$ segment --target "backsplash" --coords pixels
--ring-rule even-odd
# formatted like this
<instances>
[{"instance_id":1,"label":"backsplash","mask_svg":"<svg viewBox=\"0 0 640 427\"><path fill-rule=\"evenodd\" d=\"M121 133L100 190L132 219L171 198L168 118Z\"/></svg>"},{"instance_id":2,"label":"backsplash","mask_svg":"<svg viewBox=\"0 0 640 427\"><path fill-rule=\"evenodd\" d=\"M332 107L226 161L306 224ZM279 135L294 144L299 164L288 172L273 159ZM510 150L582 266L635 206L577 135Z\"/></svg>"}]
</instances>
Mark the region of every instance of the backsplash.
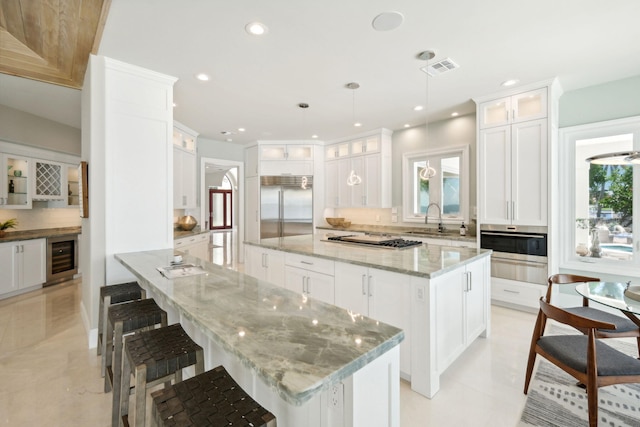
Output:
<instances>
[{"instance_id":1,"label":"backsplash","mask_svg":"<svg viewBox=\"0 0 640 427\"><path fill-rule=\"evenodd\" d=\"M17 227L7 231L22 231L38 229L56 228L81 226L81 220L78 208L34 208L32 209L0 209L0 222L5 221L11 218L16 218L18 222Z\"/></svg>"}]
</instances>

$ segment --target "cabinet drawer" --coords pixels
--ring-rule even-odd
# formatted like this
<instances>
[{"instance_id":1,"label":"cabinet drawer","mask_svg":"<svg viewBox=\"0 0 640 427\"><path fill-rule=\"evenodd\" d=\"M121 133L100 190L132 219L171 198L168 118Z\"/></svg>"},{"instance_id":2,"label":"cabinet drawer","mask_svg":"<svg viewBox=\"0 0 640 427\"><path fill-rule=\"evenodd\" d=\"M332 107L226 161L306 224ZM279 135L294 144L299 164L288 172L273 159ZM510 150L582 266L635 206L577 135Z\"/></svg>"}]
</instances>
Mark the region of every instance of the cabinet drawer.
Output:
<instances>
[{"instance_id":1,"label":"cabinet drawer","mask_svg":"<svg viewBox=\"0 0 640 427\"><path fill-rule=\"evenodd\" d=\"M183 246L195 244L205 241L207 241L209 237L209 233L204 233L193 236L185 237L174 240L174 248L185 247Z\"/></svg>"},{"instance_id":2,"label":"cabinet drawer","mask_svg":"<svg viewBox=\"0 0 640 427\"><path fill-rule=\"evenodd\" d=\"M285 265L301 268L310 271L321 273L327 275L334 276L334 268L335 264L334 261L319 258L287 253L285 256Z\"/></svg>"},{"instance_id":3,"label":"cabinet drawer","mask_svg":"<svg viewBox=\"0 0 640 427\"><path fill-rule=\"evenodd\" d=\"M510 282L504 282L492 277L491 296L493 300L496 300L532 308L539 308L539 300L546 292L546 286L530 284Z\"/></svg>"}]
</instances>

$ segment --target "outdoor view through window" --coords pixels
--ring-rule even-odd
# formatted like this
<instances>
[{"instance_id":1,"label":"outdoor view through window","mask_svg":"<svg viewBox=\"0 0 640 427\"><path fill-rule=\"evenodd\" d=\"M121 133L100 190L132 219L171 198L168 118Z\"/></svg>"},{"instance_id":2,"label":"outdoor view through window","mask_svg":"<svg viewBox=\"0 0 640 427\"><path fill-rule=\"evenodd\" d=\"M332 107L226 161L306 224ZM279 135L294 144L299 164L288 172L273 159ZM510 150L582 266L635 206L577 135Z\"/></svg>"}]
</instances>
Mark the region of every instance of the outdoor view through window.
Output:
<instances>
[{"instance_id":1,"label":"outdoor view through window","mask_svg":"<svg viewBox=\"0 0 640 427\"><path fill-rule=\"evenodd\" d=\"M598 164L586 162L587 158L605 153L628 151L633 150L633 134L623 134L610 137L576 140L575 223L575 244L576 252L579 256L633 262L633 207L634 203L633 184L633 165L618 161L603 162L607 164Z\"/></svg>"}]
</instances>

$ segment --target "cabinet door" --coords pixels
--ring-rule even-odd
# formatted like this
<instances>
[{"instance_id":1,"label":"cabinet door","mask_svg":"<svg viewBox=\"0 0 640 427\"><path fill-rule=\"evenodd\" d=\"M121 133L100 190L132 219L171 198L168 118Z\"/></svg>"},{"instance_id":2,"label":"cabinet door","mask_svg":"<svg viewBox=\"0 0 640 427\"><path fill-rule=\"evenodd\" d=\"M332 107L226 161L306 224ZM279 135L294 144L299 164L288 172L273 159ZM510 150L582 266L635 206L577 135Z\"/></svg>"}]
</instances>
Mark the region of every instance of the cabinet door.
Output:
<instances>
[{"instance_id":1,"label":"cabinet door","mask_svg":"<svg viewBox=\"0 0 640 427\"><path fill-rule=\"evenodd\" d=\"M20 158L9 154L3 155L4 164L1 173L5 174L2 182L4 185L0 193L0 204L2 208L23 209L32 209L32 185L31 181L32 163L32 159Z\"/></svg>"},{"instance_id":2,"label":"cabinet door","mask_svg":"<svg viewBox=\"0 0 640 427\"><path fill-rule=\"evenodd\" d=\"M338 184L337 183L338 191L338 203L337 207L348 207L352 206L351 201L351 192L353 187L349 186L347 183L348 178L351 171L351 159L347 158L343 158L338 161L338 172L337 176Z\"/></svg>"},{"instance_id":3,"label":"cabinet door","mask_svg":"<svg viewBox=\"0 0 640 427\"><path fill-rule=\"evenodd\" d=\"M520 225L547 225L547 181L548 177L547 168L547 119L523 122L512 126L512 199L512 223Z\"/></svg>"},{"instance_id":4,"label":"cabinet door","mask_svg":"<svg viewBox=\"0 0 640 427\"><path fill-rule=\"evenodd\" d=\"M511 97L502 98L486 102L480 104L479 109L479 125L480 129L506 125L510 123L511 101Z\"/></svg>"},{"instance_id":5,"label":"cabinet door","mask_svg":"<svg viewBox=\"0 0 640 427\"><path fill-rule=\"evenodd\" d=\"M330 161L325 163L325 203L326 207L339 207L339 182L338 161Z\"/></svg>"},{"instance_id":6,"label":"cabinet door","mask_svg":"<svg viewBox=\"0 0 640 427\"><path fill-rule=\"evenodd\" d=\"M334 276L324 274L311 271L306 271L306 293L308 297L322 301L331 304L335 304Z\"/></svg>"},{"instance_id":7,"label":"cabinet door","mask_svg":"<svg viewBox=\"0 0 640 427\"><path fill-rule=\"evenodd\" d=\"M466 303L465 312L466 316L465 320L466 338L466 342L469 343L482 333L486 329L487 321L487 298L488 284L486 281L488 265L488 261L483 259L467 265L466 272L465 271L467 283L465 294Z\"/></svg>"},{"instance_id":8,"label":"cabinet door","mask_svg":"<svg viewBox=\"0 0 640 427\"><path fill-rule=\"evenodd\" d=\"M245 179L245 238L249 241L256 241L260 239L260 189L259 178L256 176Z\"/></svg>"},{"instance_id":9,"label":"cabinet door","mask_svg":"<svg viewBox=\"0 0 640 427\"><path fill-rule=\"evenodd\" d=\"M45 200L61 200L66 199L67 193L67 189L62 186L66 183L65 170L62 164L55 162L39 160L34 160L34 167L35 180L32 181L34 185L32 199L40 201Z\"/></svg>"},{"instance_id":10,"label":"cabinet door","mask_svg":"<svg viewBox=\"0 0 640 427\"><path fill-rule=\"evenodd\" d=\"M365 206L365 188L367 184L366 179L365 161L364 156L358 156L351 159L351 168L349 174L351 173L351 170L362 179L362 183L356 185L348 186L351 190L351 198L350 202L351 206L356 207L361 207Z\"/></svg>"},{"instance_id":11,"label":"cabinet door","mask_svg":"<svg viewBox=\"0 0 640 427\"><path fill-rule=\"evenodd\" d=\"M480 132L479 151L479 176L480 192L478 196L479 204L479 215L481 223L500 224L511 224L511 126L504 126L484 130Z\"/></svg>"},{"instance_id":12,"label":"cabinet door","mask_svg":"<svg viewBox=\"0 0 640 427\"><path fill-rule=\"evenodd\" d=\"M309 145L287 145L286 150L286 158L289 160L313 160L313 146Z\"/></svg>"},{"instance_id":13,"label":"cabinet door","mask_svg":"<svg viewBox=\"0 0 640 427\"><path fill-rule=\"evenodd\" d=\"M436 335L436 362L438 372L442 372L465 348L464 293L464 289L466 278L462 269L457 269L437 278L431 285L435 287Z\"/></svg>"},{"instance_id":14,"label":"cabinet door","mask_svg":"<svg viewBox=\"0 0 640 427\"><path fill-rule=\"evenodd\" d=\"M513 111L512 122L517 123L525 121L534 120L547 117L547 91L546 87L541 89L527 92L512 96L511 104Z\"/></svg>"},{"instance_id":15,"label":"cabinet door","mask_svg":"<svg viewBox=\"0 0 640 427\"><path fill-rule=\"evenodd\" d=\"M306 270L295 267L285 266L285 288L297 293L301 294L305 294L306 284Z\"/></svg>"},{"instance_id":16,"label":"cabinet door","mask_svg":"<svg viewBox=\"0 0 640 427\"><path fill-rule=\"evenodd\" d=\"M251 245L245 245L245 257L244 272L248 275L258 279L262 279L263 263L262 253L259 248Z\"/></svg>"},{"instance_id":17,"label":"cabinet door","mask_svg":"<svg viewBox=\"0 0 640 427\"><path fill-rule=\"evenodd\" d=\"M381 191L382 187L381 172L381 159L380 154L374 154L372 155L368 155L364 157L365 169L365 175L363 178L364 190L364 206L371 207L381 207Z\"/></svg>"},{"instance_id":18,"label":"cabinet door","mask_svg":"<svg viewBox=\"0 0 640 427\"><path fill-rule=\"evenodd\" d=\"M31 286L42 284L46 281L46 239L35 239L20 242L21 261L20 282L20 287L25 288Z\"/></svg>"},{"instance_id":19,"label":"cabinet door","mask_svg":"<svg viewBox=\"0 0 640 427\"><path fill-rule=\"evenodd\" d=\"M365 267L344 263L335 263L335 305L346 309L355 313L368 316L369 312L368 301L368 269Z\"/></svg>"},{"instance_id":20,"label":"cabinet door","mask_svg":"<svg viewBox=\"0 0 640 427\"><path fill-rule=\"evenodd\" d=\"M266 273L264 279L269 282L282 287L285 286L285 257L283 252L277 251L264 250L264 266Z\"/></svg>"},{"instance_id":21,"label":"cabinet door","mask_svg":"<svg viewBox=\"0 0 640 427\"><path fill-rule=\"evenodd\" d=\"M245 150L245 166L246 164L245 176L248 177L258 176L259 174L258 165L259 167L259 159L258 146L253 146Z\"/></svg>"},{"instance_id":22,"label":"cabinet door","mask_svg":"<svg viewBox=\"0 0 640 427\"><path fill-rule=\"evenodd\" d=\"M287 155L286 146L284 145L266 145L260 147L260 160L285 160Z\"/></svg>"},{"instance_id":23,"label":"cabinet door","mask_svg":"<svg viewBox=\"0 0 640 427\"><path fill-rule=\"evenodd\" d=\"M0 294L4 294L10 292L18 290L18 269L17 264L19 245L12 243L4 243L0 245Z\"/></svg>"}]
</instances>

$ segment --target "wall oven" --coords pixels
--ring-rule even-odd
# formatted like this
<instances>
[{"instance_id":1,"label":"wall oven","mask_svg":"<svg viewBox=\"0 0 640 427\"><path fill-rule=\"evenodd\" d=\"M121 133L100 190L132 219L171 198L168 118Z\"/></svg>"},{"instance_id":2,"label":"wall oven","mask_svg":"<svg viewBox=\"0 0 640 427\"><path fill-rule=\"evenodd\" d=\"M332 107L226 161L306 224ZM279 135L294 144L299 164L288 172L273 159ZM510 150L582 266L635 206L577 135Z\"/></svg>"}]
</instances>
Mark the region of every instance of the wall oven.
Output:
<instances>
[{"instance_id":1,"label":"wall oven","mask_svg":"<svg viewBox=\"0 0 640 427\"><path fill-rule=\"evenodd\" d=\"M480 240L481 248L492 249L491 266L491 276L494 277L538 284L546 284L548 276L547 245L547 227L527 226L481 225Z\"/></svg>"}]
</instances>

